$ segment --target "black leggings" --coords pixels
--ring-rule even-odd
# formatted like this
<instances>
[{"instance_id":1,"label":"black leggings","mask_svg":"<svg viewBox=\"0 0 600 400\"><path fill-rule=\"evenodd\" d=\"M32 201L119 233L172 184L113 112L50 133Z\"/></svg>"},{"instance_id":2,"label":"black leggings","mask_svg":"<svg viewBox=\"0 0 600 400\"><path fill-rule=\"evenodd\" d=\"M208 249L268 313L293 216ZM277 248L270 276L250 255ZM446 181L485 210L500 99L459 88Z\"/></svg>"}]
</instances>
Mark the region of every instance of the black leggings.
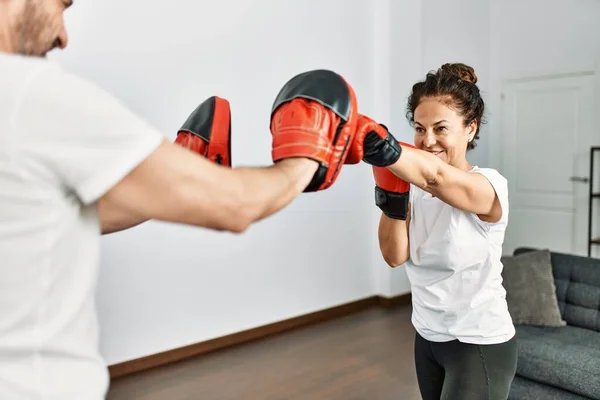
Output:
<instances>
[{"instance_id":1,"label":"black leggings","mask_svg":"<svg viewBox=\"0 0 600 400\"><path fill-rule=\"evenodd\" d=\"M479 345L463 343L456 340L448 342L429 342L417 333L415 340L415 360L418 383L423 400L507 400L511 385L516 372L517 356L517 349L516 336L504 343L489 345Z\"/></svg>"}]
</instances>

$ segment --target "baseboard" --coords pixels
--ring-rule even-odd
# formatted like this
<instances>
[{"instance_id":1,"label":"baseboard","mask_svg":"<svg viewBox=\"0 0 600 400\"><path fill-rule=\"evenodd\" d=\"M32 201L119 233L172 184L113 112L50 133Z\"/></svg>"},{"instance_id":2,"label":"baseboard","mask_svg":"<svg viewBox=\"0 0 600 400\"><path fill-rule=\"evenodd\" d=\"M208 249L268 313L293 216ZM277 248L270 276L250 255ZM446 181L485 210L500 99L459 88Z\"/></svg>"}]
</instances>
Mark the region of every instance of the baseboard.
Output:
<instances>
[{"instance_id":1,"label":"baseboard","mask_svg":"<svg viewBox=\"0 0 600 400\"><path fill-rule=\"evenodd\" d=\"M399 306L405 306L411 304L411 292L392 297L377 296L379 306L385 308L389 308Z\"/></svg>"},{"instance_id":2,"label":"baseboard","mask_svg":"<svg viewBox=\"0 0 600 400\"><path fill-rule=\"evenodd\" d=\"M388 308L396 306L409 305L411 300L410 293L390 298L379 296L374 296L312 313L262 326L256 328L183 347L120 363L109 366L110 378L117 378L175 362L217 350L245 343L288 331L293 329L310 325L341 317L373 307L379 307Z\"/></svg>"}]
</instances>

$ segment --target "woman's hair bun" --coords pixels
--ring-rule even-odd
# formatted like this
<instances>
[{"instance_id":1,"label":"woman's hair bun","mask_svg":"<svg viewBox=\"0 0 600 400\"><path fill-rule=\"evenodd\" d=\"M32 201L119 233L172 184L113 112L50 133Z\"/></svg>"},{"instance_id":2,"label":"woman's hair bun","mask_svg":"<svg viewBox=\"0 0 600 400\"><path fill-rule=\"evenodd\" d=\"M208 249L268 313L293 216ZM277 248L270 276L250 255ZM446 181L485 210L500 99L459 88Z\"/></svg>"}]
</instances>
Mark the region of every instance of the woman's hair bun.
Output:
<instances>
[{"instance_id":1,"label":"woman's hair bun","mask_svg":"<svg viewBox=\"0 0 600 400\"><path fill-rule=\"evenodd\" d=\"M462 80L476 84L477 82L477 77L473 68L465 64L461 63L445 63L440 69L441 74L447 74L456 76Z\"/></svg>"}]
</instances>

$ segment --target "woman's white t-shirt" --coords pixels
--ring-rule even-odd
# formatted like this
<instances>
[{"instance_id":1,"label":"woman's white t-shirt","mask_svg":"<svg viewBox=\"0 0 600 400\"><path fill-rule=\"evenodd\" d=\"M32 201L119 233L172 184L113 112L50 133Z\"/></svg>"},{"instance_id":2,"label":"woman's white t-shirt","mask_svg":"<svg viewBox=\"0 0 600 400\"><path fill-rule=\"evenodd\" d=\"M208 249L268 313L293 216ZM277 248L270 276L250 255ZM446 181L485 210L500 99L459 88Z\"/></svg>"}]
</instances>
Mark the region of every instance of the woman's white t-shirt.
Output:
<instances>
[{"instance_id":1,"label":"woman's white t-shirt","mask_svg":"<svg viewBox=\"0 0 600 400\"><path fill-rule=\"evenodd\" d=\"M490 223L483 221L475 214L460 210L442 201L416 186L410 185L411 218L409 226L410 257L406 264L406 271L411 284L413 309L412 322L418 333L428 341L441 342L457 339L462 342L477 344L492 344L506 342L514 336L515 329L507 307L501 273L503 266L500 260L509 211L507 180L494 169L473 167L470 172L484 175L494 187L502 208L502 216L498 222Z\"/></svg>"}]
</instances>

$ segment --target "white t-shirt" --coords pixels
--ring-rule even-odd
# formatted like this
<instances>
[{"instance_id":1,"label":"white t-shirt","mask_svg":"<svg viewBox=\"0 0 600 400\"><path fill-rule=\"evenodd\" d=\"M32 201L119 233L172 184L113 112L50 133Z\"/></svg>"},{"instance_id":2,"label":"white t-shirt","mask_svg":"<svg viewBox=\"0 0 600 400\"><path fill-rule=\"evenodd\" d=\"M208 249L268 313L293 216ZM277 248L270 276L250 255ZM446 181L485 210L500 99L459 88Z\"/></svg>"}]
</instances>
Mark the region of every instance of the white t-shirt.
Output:
<instances>
[{"instance_id":1,"label":"white t-shirt","mask_svg":"<svg viewBox=\"0 0 600 400\"><path fill-rule=\"evenodd\" d=\"M507 180L494 169L473 167L471 173L480 173L490 181L496 192L502 208L502 218L494 224L483 221L475 214L462 211L442 201L416 186L411 185L410 199L411 205L411 218L409 228L410 259L406 262L406 271L411 284L413 309L412 322L419 334L427 340L441 342L457 339L462 342L477 344L492 344L506 342L515 335L515 329L507 307L501 273L503 266L500 260L509 211Z\"/></svg>"},{"instance_id":2,"label":"white t-shirt","mask_svg":"<svg viewBox=\"0 0 600 400\"><path fill-rule=\"evenodd\" d=\"M0 399L93 400L105 398L109 381L106 366L99 352L99 331L95 306L95 293L99 263L100 227L94 202L156 149L164 137L107 93L82 79L65 72L50 60L0 53Z\"/></svg>"}]
</instances>

